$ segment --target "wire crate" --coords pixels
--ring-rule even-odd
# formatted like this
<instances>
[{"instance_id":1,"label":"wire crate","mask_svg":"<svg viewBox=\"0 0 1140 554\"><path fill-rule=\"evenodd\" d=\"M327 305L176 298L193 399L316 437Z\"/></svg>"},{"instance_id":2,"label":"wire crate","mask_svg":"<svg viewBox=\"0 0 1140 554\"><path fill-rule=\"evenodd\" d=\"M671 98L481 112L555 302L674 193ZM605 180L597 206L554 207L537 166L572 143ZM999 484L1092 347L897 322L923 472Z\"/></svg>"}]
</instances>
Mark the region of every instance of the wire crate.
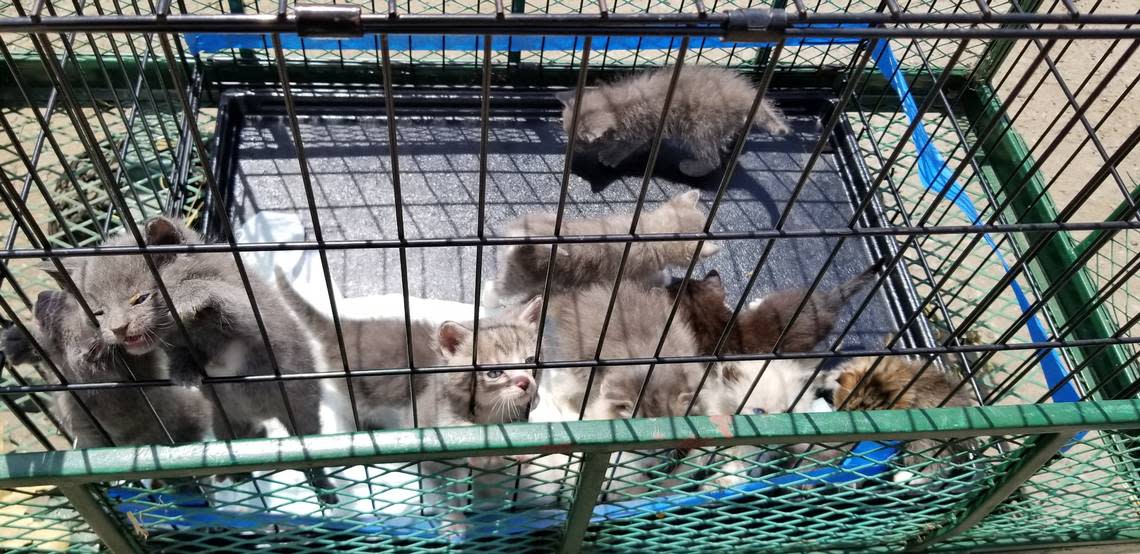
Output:
<instances>
[{"instance_id":1,"label":"wire crate","mask_svg":"<svg viewBox=\"0 0 1140 554\"><path fill-rule=\"evenodd\" d=\"M1112 2L800 2L440 2L298 5L262 2L0 2L0 198L4 248L0 253L0 315L21 332L34 332L37 295L57 288L84 299L74 280L56 284L40 267L105 256L130 256L161 277L157 256L224 256L235 265L265 346L275 340L252 292L285 268L286 286L337 321L328 361L301 368L283 354L263 376L224 375L205 367L201 384L186 389L166 375L67 379L53 361L1 366L0 548L6 551L494 551L869 551L1016 550L1140 540L1135 435L1140 416L1136 339L1137 203L1140 15ZM666 352L668 329L688 318L673 300L654 352L558 359L544 345L558 333L546 313L555 291L548 272L533 354L523 363L350 367L343 324L383 316L412 332L413 321L476 321L500 311L485 300L504 249L519 245L619 244L624 264L633 246L668 240L718 244L720 253L671 270L682 292L715 268L734 322L753 300L784 290L826 291L879 264L869 287L844 305L833 331L808 352L781 349L787 330L766 351L725 352L726 330L708 354ZM437 427L420 422L426 406L411 404L409 428L382 428L361 420L352 385L526 368L543 388L560 368L592 368L590 382L630 367L699 363L705 381L721 363L811 360L814 380L858 359L875 368L897 363L946 376L975 406L942 407L949 398L911 409L855 409L697 415L688 407L643 414L644 383L627 419L531 416L512 423ZM575 92L638 71L716 65L747 75L759 88L748 118L769 98L785 112L792 133L778 138L743 126L722 168L703 178L686 177L661 127L673 108L666 101L649 147L614 170L603 167L571 140L579 115L565 121L556 92ZM318 433L304 434L294 411L254 433L214 430L205 441L178 445L148 392L176 390L201 396L216 415L233 410L216 391L244 384L283 396L309 382L348 384L341 405L323 391ZM60 413L61 399L95 399L100 392L145 399L138 416L168 441L118 444L95 417L104 444L77 443L76 414ZM543 210L567 219L633 213L626 234L516 236L504 232L512 219ZM694 189L707 218L700 231L655 235L638 232L636 219L663 201ZM144 245L147 220L174 215L210 238L204 244ZM599 313L620 319L619 278ZM122 232L138 239L133 246L100 246ZM799 301L790 319L814 317L807 301ZM332 486L311 486L323 471Z\"/></svg>"}]
</instances>

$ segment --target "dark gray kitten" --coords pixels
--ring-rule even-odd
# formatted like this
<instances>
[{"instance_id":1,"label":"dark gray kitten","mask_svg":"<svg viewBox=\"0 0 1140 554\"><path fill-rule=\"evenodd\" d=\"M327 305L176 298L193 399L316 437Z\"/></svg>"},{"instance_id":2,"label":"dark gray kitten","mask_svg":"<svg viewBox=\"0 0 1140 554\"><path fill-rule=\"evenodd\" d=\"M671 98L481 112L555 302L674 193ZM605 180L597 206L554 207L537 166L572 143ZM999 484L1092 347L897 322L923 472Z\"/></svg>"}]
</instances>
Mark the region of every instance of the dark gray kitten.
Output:
<instances>
[{"instance_id":1,"label":"dark gray kitten","mask_svg":"<svg viewBox=\"0 0 1140 554\"><path fill-rule=\"evenodd\" d=\"M611 285L616 277L625 244L616 242L563 244L558 246L551 286L556 291L575 289L598 283ZM485 305L496 305L499 300L517 296L528 297L542 293L549 265L551 244L524 244L502 248L497 279L485 296ZM662 271L669 266L680 266L688 263L697 245L697 241L650 241L635 243L631 246L625 269L624 278L635 281L658 281ZM661 205L640 215L637 229L639 234L686 233L701 232L708 216L699 209L699 191L693 190L673 197ZM621 235L629 232L633 214L626 213L592 218L564 219L561 231L562 235ZM510 223L505 235L515 237L550 236L554 234L556 213L530 213ZM719 251L719 245L706 241L701 248L701 257L711 257Z\"/></svg>"},{"instance_id":2,"label":"dark gray kitten","mask_svg":"<svg viewBox=\"0 0 1140 554\"><path fill-rule=\"evenodd\" d=\"M757 90L747 78L733 70L703 66L683 66L679 75L663 136L683 145L693 157L680 161L679 168L686 176L697 177L710 173L721 165L721 152L731 144L743 127ZM652 140L656 131L673 72L672 66L638 73L612 83L586 89L583 94L576 137L583 144L599 147L598 158L603 165L614 167ZM754 126L763 128L774 135L787 134L790 130L781 112L766 97L754 119ZM575 101L574 90L556 95L564 105L563 116L564 129L569 133Z\"/></svg>"},{"instance_id":3,"label":"dark gray kitten","mask_svg":"<svg viewBox=\"0 0 1140 554\"><path fill-rule=\"evenodd\" d=\"M65 392L55 393L55 405L63 423L75 439L75 448L152 445L203 441L210 426L211 408L199 392L179 387L155 387L146 389L146 394L154 408L153 414L139 388L76 391L73 395ZM117 346L105 344L75 299L67 293L53 290L40 292L34 307L35 323L26 326L50 360L70 383L87 383L113 381L129 381L131 373L139 380L167 379L162 351L154 351L136 355L124 352ZM13 364L36 362L41 358L22 331L13 326L4 331L4 351ZM113 442L109 444L80 406L80 402L89 409ZM160 417L170 436L165 434L153 415Z\"/></svg>"},{"instance_id":4,"label":"dark gray kitten","mask_svg":"<svg viewBox=\"0 0 1140 554\"><path fill-rule=\"evenodd\" d=\"M274 365L256 323L254 312L232 256L227 253L182 253L152 255L163 281L188 332L189 344L179 331L142 256L128 255L65 259L69 273L100 320L102 343L138 357L163 349L168 357L170 379L188 386L200 382L203 369L212 377L273 375ZM214 432L220 439L267 437L266 421L275 417L296 435L320 434L320 385L314 380L292 380L283 384L297 429L292 427L278 383L249 383L213 385L232 427L232 435L221 413L215 409ZM250 275L249 282L268 335L273 355L282 374L311 372L316 364L307 335L272 285ZM147 246L203 243L202 238L178 219L159 217L147 221L143 229ZM128 233L109 240L107 246L128 246L136 243ZM318 489L332 488L324 476L312 478ZM324 493L321 500L335 502L334 494Z\"/></svg>"}]
</instances>

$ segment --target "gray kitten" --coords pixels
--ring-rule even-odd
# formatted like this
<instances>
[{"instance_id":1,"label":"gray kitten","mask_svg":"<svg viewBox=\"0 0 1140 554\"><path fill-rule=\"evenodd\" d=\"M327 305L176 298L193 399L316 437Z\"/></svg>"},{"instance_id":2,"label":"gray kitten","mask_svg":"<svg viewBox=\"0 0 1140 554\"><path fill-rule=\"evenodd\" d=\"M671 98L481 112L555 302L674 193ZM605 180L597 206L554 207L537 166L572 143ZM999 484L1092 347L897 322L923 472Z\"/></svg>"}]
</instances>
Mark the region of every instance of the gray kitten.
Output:
<instances>
[{"instance_id":1,"label":"gray kitten","mask_svg":"<svg viewBox=\"0 0 1140 554\"><path fill-rule=\"evenodd\" d=\"M663 134L686 148L693 158L680 161L679 168L686 176L697 177L710 173L721 165L721 152L728 147L743 127L757 90L747 78L733 70L703 66L683 66L680 72ZM599 147L598 158L603 165L614 167L652 140L655 134L674 68L667 67L632 75L618 81L584 90L576 138L586 145ZM754 126L763 128L774 135L786 135L790 130L781 112L766 97L752 122ZM574 90L557 94L563 106L563 128L569 133L575 101Z\"/></svg>"},{"instance_id":2,"label":"gray kitten","mask_svg":"<svg viewBox=\"0 0 1140 554\"><path fill-rule=\"evenodd\" d=\"M577 419L582 402L586 402L585 419L620 419L632 417L663 417L684 415L703 370L701 364L656 364L651 376L647 364L618 366L597 366L597 375L586 399L586 386L591 368L544 369L541 381L542 394L546 400L541 419L552 421ZM626 281L621 284L601 353L602 359L645 358L654 355L672 304L669 294L662 288L649 288L641 283ZM555 296L550 301L543 353L544 361L593 359L611 292L610 286L596 285L573 293ZM635 484L658 478L663 467L668 467L671 453L655 451L614 453L613 460L622 462L615 466L605 487L609 491L621 490L621 495L645 491L644 486ZM549 502L561 487L573 487L574 475L558 466L573 464L563 455L552 456L525 472L529 478L523 487L534 502ZM678 317L673 321L661 352L661 356L690 356L695 354L697 345L686 323ZM552 470L542 470L541 466L556 467ZM693 413L701 413L699 402Z\"/></svg>"},{"instance_id":3,"label":"gray kitten","mask_svg":"<svg viewBox=\"0 0 1140 554\"><path fill-rule=\"evenodd\" d=\"M607 243L575 243L558 245L551 287L555 291L581 288L595 283L612 284L617 275L624 243L611 242ZM543 292L550 256L551 244L525 244L509 246L500 250L499 271L495 284L485 293L485 305L496 305L500 299L524 295L529 297ZM637 281L651 281L658 278L665 267L688 264L697 244L694 240L636 242L631 246L624 273L626 279ZM643 213L638 222L637 233L642 234L689 233L702 231L708 216L699 209L699 191L693 190L676 196L654 209ZM563 235L619 235L628 233L633 214L616 214L602 217L563 220L562 231ZM516 220L507 227L506 235L514 237L549 236L554 234L556 214L551 213L531 213ZM706 241L701 248L701 257L711 257L719 251L719 245Z\"/></svg>"},{"instance_id":4,"label":"gray kitten","mask_svg":"<svg viewBox=\"0 0 1140 554\"><path fill-rule=\"evenodd\" d=\"M204 441L210 424L211 408L199 392L179 387L154 387L146 389L146 394L170 436L163 432L138 388L107 389L57 393L55 405L65 426L75 439L75 448L150 445ZM40 292L34 307L35 324L27 325L35 340L69 383L85 383L130 380L130 374L141 380L166 379L165 361L160 350L136 355L124 352L118 346L106 345L72 296L64 292L53 290ZM24 333L14 326L4 330L4 350L13 364L37 362L39 356ZM113 442L109 444L80 406L80 402L89 409Z\"/></svg>"},{"instance_id":5,"label":"gray kitten","mask_svg":"<svg viewBox=\"0 0 1140 554\"><path fill-rule=\"evenodd\" d=\"M203 370L211 376L263 376L275 373L270 354L260 334L250 302L232 256L227 253L152 254L175 308L187 329L190 342L179 331L141 254L67 259L65 265L99 319L101 337L106 346L119 348L137 357L161 350L168 356L170 378L179 384L198 384ZM220 439L267 437L266 421L275 417L296 435L320 434L320 385L312 380L292 380L283 383L297 428L293 430L279 383L249 383L213 385L227 416L215 409L214 432ZM267 331L272 352L282 374L311 372L316 364L305 331L288 310L274 287L250 274L249 283ZM147 246L203 243L202 238L176 218L158 217L147 221L143 230ZM109 240L107 246L128 246L136 244L128 233ZM312 482L317 489L331 489L331 483L315 469ZM330 503L337 501L334 494L325 492L320 499ZM225 422L232 424L232 435Z\"/></svg>"}]
</instances>

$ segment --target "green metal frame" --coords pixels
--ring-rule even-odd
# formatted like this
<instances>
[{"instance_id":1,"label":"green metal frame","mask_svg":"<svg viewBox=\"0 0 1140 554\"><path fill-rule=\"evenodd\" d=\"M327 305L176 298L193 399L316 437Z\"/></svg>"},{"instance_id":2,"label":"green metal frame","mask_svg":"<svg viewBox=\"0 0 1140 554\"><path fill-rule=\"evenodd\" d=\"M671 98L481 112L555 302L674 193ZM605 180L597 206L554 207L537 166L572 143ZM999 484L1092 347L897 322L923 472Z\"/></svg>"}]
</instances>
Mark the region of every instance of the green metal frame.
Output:
<instances>
[{"instance_id":1,"label":"green metal frame","mask_svg":"<svg viewBox=\"0 0 1140 554\"><path fill-rule=\"evenodd\" d=\"M586 453L563 541L563 551L572 552L579 548L612 452L676 447L725 446L744 444L781 444L969 436L1038 435L1035 443L1010 457L1004 479L993 487L976 489L976 501L955 519L949 531L913 545L920 549L976 522L1080 430L1140 429L1140 400L892 411L789 414L519 424L355 433L351 434L216 442L175 447L147 446L6 455L0 470L0 487L9 488L53 484L59 486L113 551L135 551L137 543L115 524L90 490L91 484L126 479L183 477L211 473L449 459L471 455L492 456L531 453L578 452Z\"/></svg>"}]
</instances>

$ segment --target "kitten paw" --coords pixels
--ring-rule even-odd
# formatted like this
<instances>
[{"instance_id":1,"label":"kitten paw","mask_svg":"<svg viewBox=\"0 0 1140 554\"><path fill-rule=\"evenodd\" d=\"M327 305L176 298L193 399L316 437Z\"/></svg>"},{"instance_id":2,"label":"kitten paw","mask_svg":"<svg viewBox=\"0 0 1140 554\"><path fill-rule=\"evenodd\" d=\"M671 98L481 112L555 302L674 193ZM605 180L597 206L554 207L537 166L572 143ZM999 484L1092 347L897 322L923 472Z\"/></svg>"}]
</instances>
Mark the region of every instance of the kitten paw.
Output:
<instances>
[{"instance_id":1,"label":"kitten paw","mask_svg":"<svg viewBox=\"0 0 1140 554\"><path fill-rule=\"evenodd\" d=\"M783 136L791 133L791 128L783 121L775 120L767 121L764 126L769 133L774 136Z\"/></svg>"},{"instance_id":2,"label":"kitten paw","mask_svg":"<svg viewBox=\"0 0 1140 554\"><path fill-rule=\"evenodd\" d=\"M680 171L685 175L691 177L701 177L710 173L716 169L716 166L697 160L684 160L680 162L679 167Z\"/></svg>"},{"instance_id":3,"label":"kitten paw","mask_svg":"<svg viewBox=\"0 0 1140 554\"><path fill-rule=\"evenodd\" d=\"M170 376L171 381L177 386L188 388L192 388L199 387L202 383L203 379L202 375L196 372L173 372Z\"/></svg>"}]
</instances>

